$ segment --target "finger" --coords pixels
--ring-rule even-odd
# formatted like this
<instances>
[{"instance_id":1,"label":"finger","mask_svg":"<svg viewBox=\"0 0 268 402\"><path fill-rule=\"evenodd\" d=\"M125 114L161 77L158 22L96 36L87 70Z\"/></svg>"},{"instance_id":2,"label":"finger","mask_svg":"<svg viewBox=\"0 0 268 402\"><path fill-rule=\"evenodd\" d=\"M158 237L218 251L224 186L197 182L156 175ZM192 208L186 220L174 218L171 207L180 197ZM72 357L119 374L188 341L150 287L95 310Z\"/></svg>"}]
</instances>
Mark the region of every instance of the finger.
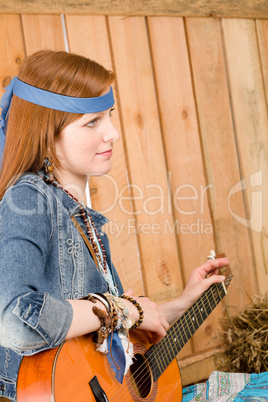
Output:
<instances>
[{"instance_id":1,"label":"finger","mask_svg":"<svg viewBox=\"0 0 268 402\"><path fill-rule=\"evenodd\" d=\"M157 331L152 334L151 343L155 344L161 341L164 337L166 335L166 331L163 326L160 326Z\"/></svg>"},{"instance_id":2,"label":"finger","mask_svg":"<svg viewBox=\"0 0 268 402\"><path fill-rule=\"evenodd\" d=\"M161 323L164 328L166 331L168 330L170 325L169 324L166 319L166 316L162 313L160 313L160 317Z\"/></svg>"},{"instance_id":3,"label":"finger","mask_svg":"<svg viewBox=\"0 0 268 402\"><path fill-rule=\"evenodd\" d=\"M221 258L209 261L202 265L202 267L206 272L206 274L212 273L214 271L223 266L228 264L229 263L229 259L227 257L225 258Z\"/></svg>"},{"instance_id":4,"label":"finger","mask_svg":"<svg viewBox=\"0 0 268 402\"><path fill-rule=\"evenodd\" d=\"M214 275L212 276L211 276L205 279L204 281L206 285L206 288L209 288L212 284L217 283L225 282L223 281L226 279L225 276L221 275Z\"/></svg>"}]
</instances>

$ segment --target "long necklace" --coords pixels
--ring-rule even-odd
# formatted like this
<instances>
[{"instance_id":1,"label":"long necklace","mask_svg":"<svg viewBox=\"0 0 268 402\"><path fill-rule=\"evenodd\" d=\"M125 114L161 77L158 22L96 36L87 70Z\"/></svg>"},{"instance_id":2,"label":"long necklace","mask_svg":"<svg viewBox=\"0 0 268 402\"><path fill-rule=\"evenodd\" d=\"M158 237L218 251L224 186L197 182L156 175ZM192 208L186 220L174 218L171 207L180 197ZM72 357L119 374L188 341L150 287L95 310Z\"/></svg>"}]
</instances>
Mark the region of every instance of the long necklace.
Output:
<instances>
[{"instance_id":1,"label":"long necklace","mask_svg":"<svg viewBox=\"0 0 268 402\"><path fill-rule=\"evenodd\" d=\"M106 254L103 244L93 221L90 215L86 212L86 208L85 203L81 202L68 191L61 186L58 181L54 178L53 182L50 179L49 183L60 189L72 199L79 204L83 221L84 221L86 228L86 232L88 236L90 242L92 246L98 262L98 266L97 267L103 276L106 281L108 287L109 293L115 296L118 296L118 290L114 283L111 273L110 269L107 263ZM42 175L45 180L47 176Z\"/></svg>"},{"instance_id":2,"label":"long necklace","mask_svg":"<svg viewBox=\"0 0 268 402\"><path fill-rule=\"evenodd\" d=\"M109 291L111 294L118 297L119 296L117 287L114 284L112 277L111 272L107 263L105 250L101 240L99 236L93 221L90 215L85 212L86 208L83 202L79 203L81 210L82 217L87 229L87 233L90 241L92 245L94 251L97 257L98 263L98 268L104 277L107 283Z\"/></svg>"}]
</instances>

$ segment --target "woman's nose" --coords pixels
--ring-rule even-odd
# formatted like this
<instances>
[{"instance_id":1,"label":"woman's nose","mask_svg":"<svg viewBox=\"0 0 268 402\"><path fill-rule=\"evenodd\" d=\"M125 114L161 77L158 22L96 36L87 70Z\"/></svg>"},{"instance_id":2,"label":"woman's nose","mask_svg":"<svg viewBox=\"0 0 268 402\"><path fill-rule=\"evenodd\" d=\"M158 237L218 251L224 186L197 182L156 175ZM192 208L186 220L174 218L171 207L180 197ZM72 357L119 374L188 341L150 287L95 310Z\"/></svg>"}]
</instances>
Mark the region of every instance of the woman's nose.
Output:
<instances>
[{"instance_id":1,"label":"woman's nose","mask_svg":"<svg viewBox=\"0 0 268 402\"><path fill-rule=\"evenodd\" d=\"M117 141L120 137L121 136L117 129L115 127L111 120L107 127L106 132L104 136L104 141L113 141L111 142Z\"/></svg>"}]
</instances>

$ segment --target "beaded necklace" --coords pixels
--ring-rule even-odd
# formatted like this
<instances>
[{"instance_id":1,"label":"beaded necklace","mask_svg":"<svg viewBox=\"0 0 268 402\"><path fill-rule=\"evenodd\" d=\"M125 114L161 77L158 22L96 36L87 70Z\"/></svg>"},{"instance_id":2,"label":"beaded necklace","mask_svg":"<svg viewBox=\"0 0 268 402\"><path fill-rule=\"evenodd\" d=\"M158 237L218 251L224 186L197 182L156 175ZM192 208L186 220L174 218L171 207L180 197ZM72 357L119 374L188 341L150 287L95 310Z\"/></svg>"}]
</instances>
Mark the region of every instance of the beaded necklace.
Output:
<instances>
[{"instance_id":1,"label":"beaded necklace","mask_svg":"<svg viewBox=\"0 0 268 402\"><path fill-rule=\"evenodd\" d=\"M110 269L107 263L106 254L105 250L100 237L93 221L90 215L86 212L86 208L85 203L81 202L75 197L67 190L62 187L55 178L52 182L50 179L49 183L60 189L72 199L79 204L83 221L84 221L86 228L86 232L95 254L97 258L98 264L97 268L101 273L106 281L108 287L109 293L115 296L119 296L117 287L114 284ZM42 175L45 181L48 176Z\"/></svg>"}]
</instances>

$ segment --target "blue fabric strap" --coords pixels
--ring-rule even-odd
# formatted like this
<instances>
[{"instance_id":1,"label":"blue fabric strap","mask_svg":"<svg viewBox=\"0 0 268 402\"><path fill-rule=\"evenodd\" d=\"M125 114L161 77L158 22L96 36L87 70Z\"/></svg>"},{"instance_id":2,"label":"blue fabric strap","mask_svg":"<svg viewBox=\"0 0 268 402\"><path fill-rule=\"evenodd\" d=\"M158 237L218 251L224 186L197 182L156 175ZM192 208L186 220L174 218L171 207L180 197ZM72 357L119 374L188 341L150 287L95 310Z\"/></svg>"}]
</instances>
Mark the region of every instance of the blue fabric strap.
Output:
<instances>
[{"instance_id":1,"label":"blue fabric strap","mask_svg":"<svg viewBox=\"0 0 268 402\"><path fill-rule=\"evenodd\" d=\"M114 371L117 380L121 385L123 381L126 362L124 351L118 332L113 332L113 337L111 337L111 333L107 339L108 345L108 349L109 351L111 347L111 353L108 353L108 360L112 369ZM112 348L111 345L111 340L112 342ZM116 365L114 363L115 361Z\"/></svg>"},{"instance_id":2,"label":"blue fabric strap","mask_svg":"<svg viewBox=\"0 0 268 402\"><path fill-rule=\"evenodd\" d=\"M106 110L110 108L114 105L114 100L112 87L110 87L110 91L106 94L99 97L89 98L84 98L72 97L51 92L35 87L21 81L15 76L14 81L13 93L20 98L24 100L44 107L53 109L55 110L73 113L79 113L83 114L88 113L97 113Z\"/></svg>"},{"instance_id":3,"label":"blue fabric strap","mask_svg":"<svg viewBox=\"0 0 268 402\"><path fill-rule=\"evenodd\" d=\"M18 77L14 77L5 89L6 91L0 101L1 114L0 121L0 163L5 144L5 136L10 107L13 95L14 94L20 98L31 103L55 110L66 112L83 114L90 113L97 113L111 108L114 104L113 90L110 86L110 91L104 95L98 97L86 98L72 97L51 92L30 85L18 79Z\"/></svg>"}]
</instances>

